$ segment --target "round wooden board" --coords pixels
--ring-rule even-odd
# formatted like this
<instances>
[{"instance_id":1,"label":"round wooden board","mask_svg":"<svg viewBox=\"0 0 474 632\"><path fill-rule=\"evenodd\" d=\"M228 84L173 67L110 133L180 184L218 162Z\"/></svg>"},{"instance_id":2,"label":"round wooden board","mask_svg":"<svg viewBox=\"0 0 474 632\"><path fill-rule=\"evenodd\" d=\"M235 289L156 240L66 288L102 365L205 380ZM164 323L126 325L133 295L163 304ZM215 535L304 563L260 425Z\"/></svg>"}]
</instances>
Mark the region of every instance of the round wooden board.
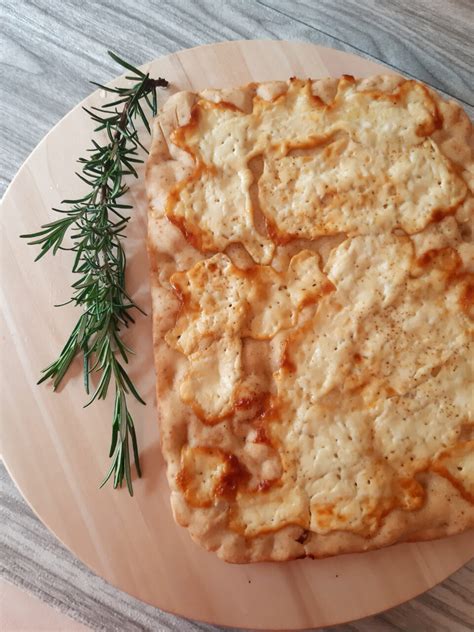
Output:
<instances>
[{"instance_id":1,"label":"round wooden board","mask_svg":"<svg viewBox=\"0 0 474 632\"><path fill-rule=\"evenodd\" d=\"M331 625L371 615L412 598L446 578L474 555L473 533L432 542L399 545L376 552L342 556L318 561L304 560L281 564L228 565L193 544L186 531L174 524L169 507L169 494L160 450L155 406L150 317L140 317L127 338L137 353L131 364L131 375L148 403L147 407L134 406L145 477L135 481L135 496L130 498L126 490L97 489L107 464L111 408L110 401L82 409L85 399L79 365L59 395L46 386L34 386L41 368L53 359L68 334L76 314L71 306L53 311L52 306L69 298L70 258L67 253L32 264L36 252L18 237L55 217L50 209L82 188L74 173L76 157L83 154L91 136L91 124L78 105L46 136L23 165L4 197L2 213L2 346L3 394L1 424L2 453L9 471L39 517L75 555L112 584L149 603L182 616L229 626L274 629L302 628ZM364 76L387 71L384 67L342 52L297 42L245 41L202 46L159 59L144 67L172 81L171 90L159 94L162 101L175 90L238 85L253 81L347 74ZM144 245L146 205L142 181L133 182L130 197L135 207L126 245L129 262L129 287L136 300L150 313L147 263ZM88 105L101 104L105 95L97 92L84 101Z\"/></svg>"}]
</instances>

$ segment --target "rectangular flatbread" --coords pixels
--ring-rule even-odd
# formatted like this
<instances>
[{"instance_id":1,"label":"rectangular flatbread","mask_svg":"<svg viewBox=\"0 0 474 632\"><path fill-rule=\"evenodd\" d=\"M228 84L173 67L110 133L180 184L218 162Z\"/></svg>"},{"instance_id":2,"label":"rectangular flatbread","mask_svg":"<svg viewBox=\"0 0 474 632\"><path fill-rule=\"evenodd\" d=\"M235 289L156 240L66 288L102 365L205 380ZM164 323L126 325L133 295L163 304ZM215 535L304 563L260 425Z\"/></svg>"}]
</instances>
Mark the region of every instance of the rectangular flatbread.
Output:
<instances>
[{"instance_id":1,"label":"rectangular flatbread","mask_svg":"<svg viewBox=\"0 0 474 632\"><path fill-rule=\"evenodd\" d=\"M180 92L170 97L155 120L145 179L149 198L148 235L159 423L174 516L196 542L229 562L281 561L308 556L314 558L379 548L398 542L430 539L457 533L474 526L474 448L472 328L474 313L474 247L471 241L474 210L473 125L459 106L443 100L423 84L392 75L359 80L344 75L339 78L251 84L237 89Z\"/></svg>"}]
</instances>

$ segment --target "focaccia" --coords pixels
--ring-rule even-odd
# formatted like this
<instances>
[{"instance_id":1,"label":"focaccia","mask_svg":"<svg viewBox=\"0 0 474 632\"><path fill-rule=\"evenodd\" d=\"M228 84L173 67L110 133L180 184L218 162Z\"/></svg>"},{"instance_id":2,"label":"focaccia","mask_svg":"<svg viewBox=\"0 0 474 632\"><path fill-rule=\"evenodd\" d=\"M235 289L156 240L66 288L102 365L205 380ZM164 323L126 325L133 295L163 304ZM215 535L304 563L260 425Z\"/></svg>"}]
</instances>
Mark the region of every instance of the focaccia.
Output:
<instances>
[{"instance_id":1,"label":"focaccia","mask_svg":"<svg viewBox=\"0 0 474 632\"><path fill-rule=\"evenodd\" d=\"M471 242L474 201L473 127L465 113L454 103L445 101L423 84L396 76L378 76L362 80L342 78L253 84L238 89L175 93L156 117L146 175L149 200L148 235L159 424L175 519L197 542L229 562L282 561L306 556L319 557L378 548L400 541L417 541L458 533L474 525L474 445L472 351L474 246Z\"/></svg>"}]
</instances>

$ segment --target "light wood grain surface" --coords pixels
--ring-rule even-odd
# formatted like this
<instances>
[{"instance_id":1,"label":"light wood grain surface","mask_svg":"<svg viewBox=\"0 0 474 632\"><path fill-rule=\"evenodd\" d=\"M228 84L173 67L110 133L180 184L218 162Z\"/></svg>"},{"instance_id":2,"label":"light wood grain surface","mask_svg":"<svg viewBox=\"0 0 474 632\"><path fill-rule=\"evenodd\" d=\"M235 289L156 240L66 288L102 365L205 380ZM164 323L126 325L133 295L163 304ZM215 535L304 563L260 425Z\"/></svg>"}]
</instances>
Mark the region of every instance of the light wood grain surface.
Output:
<instances>
[{"instance_id":1,"label":"light wood grain surface","mask_svg":"<svg viewBox=\"0 0 474 632\"><path fill-rule=\"evenodd\" d=\"M87 93L88 88L80 74L103 81L113 74L103 55L104 47L111 47L137 62L159 54L164 43L171 49L200 42L198 38L217 39L245 36L287 36L308 39L308 32L314 40L315 25L323 26L321 19L330 20L332 15L334 33L341 28L341 22L333 22L338 15L345 14L346 28L355 18L355 3L318 3L318 11L313 6L287 2L271 3L273 8L257 7L257 3L222 3L221 10L212 9L211 4L181 2L147 9L144 3L123 3L120 8L102 3L93 7L91 3L68 3L14 4L6 13L5 29L9 35L7 42L11 57L5 60L1 67L4 83L8 89L2 105L1 125L8 125L4 135L9 152L2 152L1 174L6 182L13 174L12 159L20 161L37 140L36 135L43 122L51 124L61 112ZM440 589L442 597L425 595L396 617L381 619L388 629L426 629L468 629L472 619L472 569L466 568L460 585L450 586L450 580ZM413 74L465 101L469 98L467 68L460 63L453 73L453 83L441 83L449 67L453 65L453 51L439 52L438 74L431 71L424 77L421 68L432 68L422 55L434 56L434 51L422 53L422 45L418 46L419 55L404 68L401 50L392 42L395 52L383 59L407 74ZM435 3L430 3L431 10L427 11L425 2L423 23L425 28L448 24L452 34L469 38L468 5L456 7L447 18ZM383 51L390 47L390 29L386 26L385 47L377 29L377 36L366 36L367 48L381 59ZM413 30L417 14L422 15L421 3L411 5L409 21ZM380 2L366 8L372 18L381 21ZM205 69L197 68L198 82L209 82ZM390 7L382 16L390 24L393 18ZM343 48L339 41L327 41L327 34L319 40ZM84 475L85 485L92 483L94 472ZM357 38L347 45L347 50L357 49ZM96 462L99 466L103 446L99 446ZM57 186L66 188L70 183L67 178ZM20 103L27 104L25 111L20 110ZM187 32L188 42L181 41ZM38 486L42 473L38 470ZM58 340L61 332L55 331Z\"/></svg>"}]
</instances>

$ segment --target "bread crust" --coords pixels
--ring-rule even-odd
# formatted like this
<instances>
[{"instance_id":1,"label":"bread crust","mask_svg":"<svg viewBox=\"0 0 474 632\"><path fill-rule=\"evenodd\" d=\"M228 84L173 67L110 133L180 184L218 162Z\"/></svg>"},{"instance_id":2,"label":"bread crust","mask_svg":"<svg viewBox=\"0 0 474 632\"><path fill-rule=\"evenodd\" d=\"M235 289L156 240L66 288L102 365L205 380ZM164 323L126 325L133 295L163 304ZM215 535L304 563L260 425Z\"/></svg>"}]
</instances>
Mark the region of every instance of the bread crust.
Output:
<instances>
[{"instance_id":1,"label":"bread crust","mask_svg":"<svg viewBox=\"0 0 474 632\"><path fill-rule=\"evenodd\" d=\"M425 489L424 503L413 512L397 507L384 516L376 532L368 536L342 529L317 534L305 526L291 523L274 531L250 536L231 527L232 497L220 496L209 506L193 506L180 483L183 467L183 450L187 444L206 445L212 436L214 442L218 432L229 433L231 422L227 420L211 426L202 421L191 406L185 403L180 395L180 388L189 368L187 356L169 345L165 338L175 326L183 304L172 283L172 275L189 270L213 253L203 253L198 243L178 225L169 220L167 208L169 198L179 183L190 177L196 166L193 156L177 142L177 131L191 124L195 105L200 100L233 106L243 112L250 112L256 99L271 101L286 93L291 85L291 81L259 84L224 90L207 90L201 93L180 92L170 97L154 121L152 145L146 167L146 186L149 199L148 228L148 248L153 314L153 340L157 387L157 399L162 451L166 461L173 513L177 523L187 528L193 540L228 562L243 563L262 561L282 561L304 557L320 558L339 554L377 549L399 542L428 540L458 533L474 526L474 507L472 501L438 471L426 470L417 474L417 481ZM471 122L458 105L441 99L436 93L424 87L435 103L442 121L430 136L466 184L471 194L474 188L473 146L474 138ZM358 90L391 94L407 81L401 77L389 75L355 81ZM332 103L341 80L330 78L311 82L312 95L323 105ZM462 204L456 211L456 220L464 226L472 216L472 205ZM245 266L249 255L237 246L234 260Z\"/></svg>"}]
</instances>

